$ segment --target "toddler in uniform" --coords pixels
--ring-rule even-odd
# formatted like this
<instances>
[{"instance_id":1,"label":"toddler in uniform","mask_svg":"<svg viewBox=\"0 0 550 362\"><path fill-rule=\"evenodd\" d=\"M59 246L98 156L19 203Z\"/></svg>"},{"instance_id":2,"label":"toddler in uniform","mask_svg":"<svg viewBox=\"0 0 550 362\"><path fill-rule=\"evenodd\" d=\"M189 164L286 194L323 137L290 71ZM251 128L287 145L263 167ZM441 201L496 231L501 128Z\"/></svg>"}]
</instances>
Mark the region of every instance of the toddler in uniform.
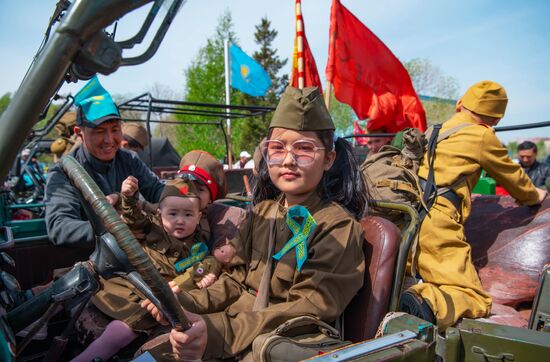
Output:
<instances>
[{"instance_id":1,"label":"toddler in uniform","mask_svg":"<svg viewBox=\"0 0 550 362\"><path fill-rule=\"evenodd\" d=\"M210 255L206 240L202 239L198 227L202 215L199 194L193 182L189 182L182 179L171 180L165 186L160 198L158 209L155 214L145 214L139 205L139 186L136 178L130 176L122 183L121 194L122 218L130 228L144 231L145 239L140 241L144 250L166 281L171 281L180 275L190 273L190 277L175 281L184 290L206 287L215 280L221 271L222 263ZM148 333L158 325L139 304L143 297L133 285L121 277L115 277L108 280L101 278L103 288L91 300L94 306L113 320L108 324L102 334L82 353L72 361L89 361L97 357L106 360L137 338L139 332ZM202 266L190 268L196 264ZM214 276L205 277L210 274Z\"/></svg>"}]
</instances>

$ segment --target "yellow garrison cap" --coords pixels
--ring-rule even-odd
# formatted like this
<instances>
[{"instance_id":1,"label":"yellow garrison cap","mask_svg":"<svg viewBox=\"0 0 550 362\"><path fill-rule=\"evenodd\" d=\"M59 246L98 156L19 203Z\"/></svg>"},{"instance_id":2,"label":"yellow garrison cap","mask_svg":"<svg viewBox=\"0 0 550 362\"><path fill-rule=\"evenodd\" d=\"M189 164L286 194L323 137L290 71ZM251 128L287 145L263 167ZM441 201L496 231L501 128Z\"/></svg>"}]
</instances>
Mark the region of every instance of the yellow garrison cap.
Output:
<instances>
[{"instance_id":1,"label":"yellow garrison cap","mask_svg":"<svg viewBox=\"0 0 550 362\"><path fill-rule=\"evenodd\" d=\"M169 196L173 196L185 198L199 198L199 194L193 182L188 182L179 178L172 180L168 181L164 187L160 197L160 202L164 199Z\"/></svg>"},{"instance_id":2,"label":"yellow garrison cap","mask_svg":"<svg viewBox=\"0 0 550 362\"><path fill-rule=\"evenodd\" d=\"M67 141L63 138L57 138L57 139L53 141L50 147L50 149L52 153L60 155L61 154L66 150L67 146Z\"/></svg>"},{"instance_id":3,"label":"yellow garrison cap","mask_svg":"<svg viewBox=\"0 0 550 362\"><path fill-rule=\"evenodd\" d=\"M462 105L467 109L477 114L497 118L503 118L508 101L508 98L505 89L499 84L495 82L487 80L485 80L475 84L468 89L462 98Z\"/></svg>"},{"instance_id":4,"label":"yellow garrison cap","mask_svg":"<svg viewBox=\"0 0 550 362\"><path fill-rule=\"evenodd\" d=\"M269 128L277 127L301 131L335 130L334 124L318 87L307 87L303 89L299 89L289 86L285 90L276 109Z\"/></svg>"},{"instance_id":5,"label":"yellow garrison cap","mask_svg":"<svg viewBox=\"0 0 550 362\"><path fill-rule=\"evenodd\" d=\"M134 122L123 122L122 127L122 132L125 136L129 137L137 142L142 148L146 148L148 144L148 137L147 130L140 123Z\"/></svg>"},{"instance_id":6,"label":"yellow garrison cap","mask_svg":"<svg viewBox=\"0 0 550 362\"><path fill-rule=\"evenodd\" d=\"M57 133L61 136L71 137L71 131L70 127L74 126L76 123L76 112L72 111L68 111L70 112L66 112L60 119L59 122L55 125L55 129Z\"/></svg>"}]
</instances>

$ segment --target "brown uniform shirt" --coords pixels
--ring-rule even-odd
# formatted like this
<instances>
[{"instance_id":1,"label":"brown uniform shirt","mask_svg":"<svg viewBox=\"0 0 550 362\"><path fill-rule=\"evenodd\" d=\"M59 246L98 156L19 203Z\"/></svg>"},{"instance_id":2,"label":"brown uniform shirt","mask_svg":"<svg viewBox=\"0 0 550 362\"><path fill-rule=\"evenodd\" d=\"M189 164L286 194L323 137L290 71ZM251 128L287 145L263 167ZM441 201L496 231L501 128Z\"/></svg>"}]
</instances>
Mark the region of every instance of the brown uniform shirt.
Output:
<instances>
[{"instance_id":1,"label":"brown uniform shirt","mask_svg":"<svg viewBox=\"0 0 550 362\"><path fill-rule=\"evenodd\" d=\"M250 347L255 337L272 330L288 319L304 315L312 315L330 323L341 315L347 305L362 285L365 268L363 249L363 230L360 224L338 204L324 202L314 193L303 203L318 224L307 240L308 257L299 273L297 272L295 250L291 250L278 261L274 261L270 287L270 306L260 311L251 311L267 261L271 220L275 215L275 245L273 254L277 253L293 235L285 221L287 210L276 201L265 201L257 205L240 228L239 240L232 240L238 252L234 258L232 272L222 274L216 283L206 289L179 293L180 302L187 310L202 314L207 326L208 340L204 359L223 358L236 355Z\"/></svg>"},{"instance_id":2,"label":"brown uniform shirt","mask_svg":"<svg viewBox=\"0 0 550 362\"><path fill-rule=\"evenodd\" d=\"M159 218L154 215L144 215L139 207L137 198L129 198L122 196L122 205L123 219L131 229L140 229L145 230L146 234L145 240L141 241L144 250L163 277L169 282L179 275L175 270L174 263L188 256L192 246L195 242L206 241L197 239L203 236L199 231L184 240L177 239L166 234ZM133 329L139 331L145 331L155 326L156 323L146 310L142 309L139 304L143 297L131 283L120 277L115 277L108 280L99 278L103 287L92 299L93 304L100 310L112 318L124 321Z\"/></svg>"},{"instance_id":3,"label":"brown uniform shirt","mask_svg":"<svg viewBox=\"0 0 550 362\"><path fill-rule=\"evenodd\" d=\"M459 112L442 125L440 134L459 125L466 123L473 126L465 127L437 145L434 166L435 183L439 186L447 186L454 185L461 176L466 176L465 182L453 188L462 199L462 219L466 221L471 209L471 192L480 177L481 169L486 170L491 177L495 179L497 183L505 188L519 203L529 205L538 203L538 194L534 186L519 164L514 163L509 157L507 150L497 138L492 127L479 124L467 113ZM419 171L419 176L426 179L429 170L426 157Z\"/></svg>"}]
</instances>

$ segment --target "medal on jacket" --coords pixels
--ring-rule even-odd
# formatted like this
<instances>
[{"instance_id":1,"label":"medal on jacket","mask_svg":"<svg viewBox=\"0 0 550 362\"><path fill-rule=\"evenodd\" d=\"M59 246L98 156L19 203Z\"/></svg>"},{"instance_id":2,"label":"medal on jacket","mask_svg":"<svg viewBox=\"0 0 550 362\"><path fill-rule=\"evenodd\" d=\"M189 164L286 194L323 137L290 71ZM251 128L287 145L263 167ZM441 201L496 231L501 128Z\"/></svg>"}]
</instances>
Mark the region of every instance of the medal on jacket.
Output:
<instances>
[{"instance_id":1,"label":"medal on jacket","mask_svg":"<svg viewBox=\"0 0 550 362\"><path fill-rule=\"evenodd\" d=\"M317 224L313 217L309 212L306 207L299 205L289 208L287 213L286 222L294 236L288 241L278 253L273 256L274 259L279 260L289 251L293 248L295 248L297 266L297 270L300 271L307 258L307 239ZM296 217L300 217L303 221L300 223L296 222Z\"/></svg>"},{"instance_id":2,"label":"medal on jacket","mask_svg":"<svg viewBox=\"0 0 550 362\"><path fill-rule=\"evenodd\" d=\"M202 261L208 252L208 246L203 242L193 244L189 257L182 259L174 263L175 268L178 273L185 270L194 264L198 262Z\"/></svg>"}]
</instances>

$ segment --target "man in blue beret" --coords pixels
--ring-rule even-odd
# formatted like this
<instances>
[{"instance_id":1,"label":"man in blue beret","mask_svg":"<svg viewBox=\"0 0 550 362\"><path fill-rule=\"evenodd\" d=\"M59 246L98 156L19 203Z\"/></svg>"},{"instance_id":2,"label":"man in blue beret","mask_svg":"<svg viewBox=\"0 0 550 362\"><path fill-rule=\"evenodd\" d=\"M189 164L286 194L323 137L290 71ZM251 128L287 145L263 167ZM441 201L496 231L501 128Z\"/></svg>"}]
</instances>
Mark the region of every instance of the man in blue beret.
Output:
<instances>
[{"instance_id":1,"label":"man in blue beret","mask_svg":"<svg viewBox=\"0 0 550 362\"><path fill-rule=\"evenodd\" d=\"M122 182L130 175L138 180L141 193L146 200L153 203L158 202L163 186L156 175L150 171L135 153L119 148L122 138L121 121L119 112L109 93L101 85L95 76L75 95L75 103L77 110L76 126L74 127L75 135L83 141L81 145L72 150L71 155L84 167L113 205L118 202ZM48 235L53 244L67 246L93 246L95 238L94 232L82 206L78 191L74 188L58 163L49 172L46 188L46 219Z\"/></svg>"}]
</instances>

